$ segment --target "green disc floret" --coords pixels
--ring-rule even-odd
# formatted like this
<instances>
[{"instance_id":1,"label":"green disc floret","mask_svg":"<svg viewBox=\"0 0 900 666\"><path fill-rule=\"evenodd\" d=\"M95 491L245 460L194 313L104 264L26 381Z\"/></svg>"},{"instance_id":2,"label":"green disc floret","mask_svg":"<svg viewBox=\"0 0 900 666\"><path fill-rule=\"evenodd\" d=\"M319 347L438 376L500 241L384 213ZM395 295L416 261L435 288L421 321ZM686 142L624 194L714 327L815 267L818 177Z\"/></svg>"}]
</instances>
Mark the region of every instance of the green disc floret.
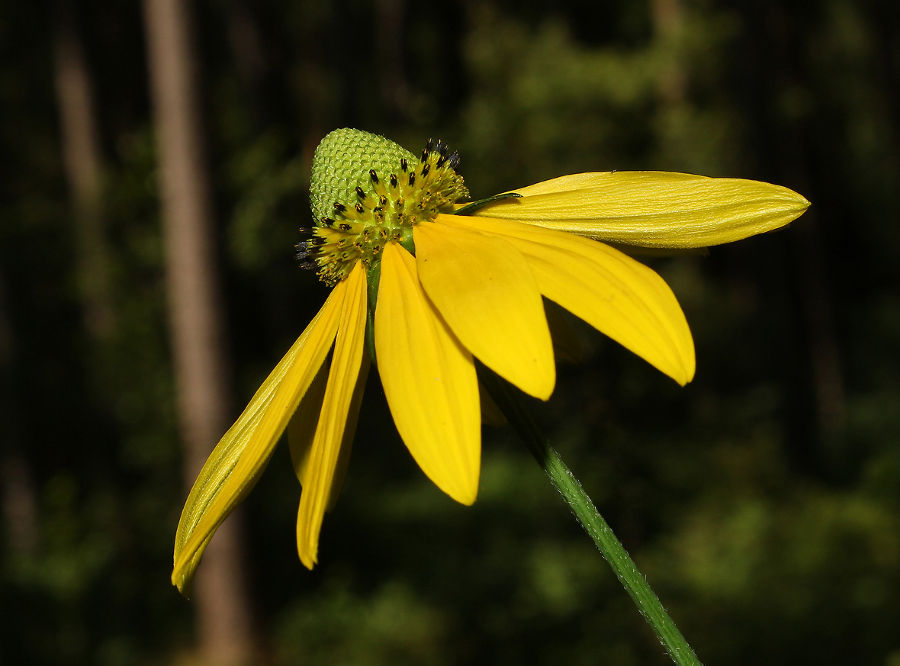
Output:
<instances>
[{"instance_id":1,"label":"green disc floret","mask_svg":"<svg viewBox=\"0 0 900 666\"><path fill-rule=\"evenodd\" d=\"M412 229L415 224L434 219L438 213L452 213L456 202L469 196L462 177L455 171L459 164L459 155L442 142L429 139L420 159L394 142L377 135L346 128L329 132L316 149L313 161L310 196L315 223L312 242L302 244L302 258L309 257L314 260L319 279L331 286L346 277L357 261L362 261L367 268L379 260L384 245L390 241L412 248Z\"/></svg>"}]
</instances>

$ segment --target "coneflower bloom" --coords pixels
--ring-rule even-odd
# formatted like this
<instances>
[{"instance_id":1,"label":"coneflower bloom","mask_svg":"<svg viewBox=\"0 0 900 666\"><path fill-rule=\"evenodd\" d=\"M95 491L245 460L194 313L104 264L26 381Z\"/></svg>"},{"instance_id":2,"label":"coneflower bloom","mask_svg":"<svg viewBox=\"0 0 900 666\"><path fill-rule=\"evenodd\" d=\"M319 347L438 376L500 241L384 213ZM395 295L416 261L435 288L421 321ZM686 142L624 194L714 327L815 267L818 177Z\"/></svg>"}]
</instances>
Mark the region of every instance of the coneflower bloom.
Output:
<instances>
[{"instance_id":1,"label":"coneflower bloom","mask_svg":"<svg viewBox=\"0 0 900 666\"><path fill-rule=\"evenodd\" d=\"M655 272L600 239L621 245L663 248L701 247L735 240L783 226L804 212L809 202L787 188L752 181L655 172L585 173L557 178L468 205L468 191L458 171L460 158L442 142L428 142L420 158L384 138L350 128L329 133L315 151L310 192L315 224L309 239L299 244L299 258L333 289L321 308L210 455L187 500L177 531L172 582L185 593L205 548L218 526L252 487L289 422L292 458L302 487L297 524L297 549L304 566L314 567L323 516L341 484L370 359L374 359L398 433L422 471L451 498L468 505L476 499L480 469L481 413L475 359L528 395L547 400L555 387L555 362L543 299L554 301L683 385L694 377L694 341L674 293Z\"/></svg>"}]
</instances>

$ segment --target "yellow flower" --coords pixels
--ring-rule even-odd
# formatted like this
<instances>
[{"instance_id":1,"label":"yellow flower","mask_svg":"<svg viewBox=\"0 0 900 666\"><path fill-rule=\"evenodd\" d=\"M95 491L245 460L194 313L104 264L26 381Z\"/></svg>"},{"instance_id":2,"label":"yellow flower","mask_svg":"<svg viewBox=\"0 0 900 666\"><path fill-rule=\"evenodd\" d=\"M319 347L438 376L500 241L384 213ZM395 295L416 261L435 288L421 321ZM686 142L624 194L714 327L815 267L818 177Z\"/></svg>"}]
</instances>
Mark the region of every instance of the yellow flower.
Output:
<instances>
[{"instance_id":1,"label":"yellow flower","mask_svg":"<svg viewBox=\"0 0 900 666\"><path fill-rule=\"evenodd\" d=\"M809 202L787 188L751 181L654 172L589 173L566 176L526 187L500 198L462 205L468 193L457 171L460 158L442 143L429 141L420 159L385 138L346 128L326 135L315 152L311 196L316 225L309 240L299 245L300 256L332 290L322 308L267 379L209 457L186 502L176 536L172 582L185 594L204 550L219 525L254 485L288 423L292 457L302 488L297 524L298 557L310 569L315 564L323 515L337 493L346 464L370 356L374 357L395 425L416 463L439 488L464 505L475 501L479 479L481 414L474 358L529 395L546 400L555 388L555 362L542 298L555 301L683 385L692 379L695 367L693 342L686 320L671 290L656 273L615 248L582 236L650 248L692 248L728 242L780 227L802 214Z\"/></svg>"}]
</instances>

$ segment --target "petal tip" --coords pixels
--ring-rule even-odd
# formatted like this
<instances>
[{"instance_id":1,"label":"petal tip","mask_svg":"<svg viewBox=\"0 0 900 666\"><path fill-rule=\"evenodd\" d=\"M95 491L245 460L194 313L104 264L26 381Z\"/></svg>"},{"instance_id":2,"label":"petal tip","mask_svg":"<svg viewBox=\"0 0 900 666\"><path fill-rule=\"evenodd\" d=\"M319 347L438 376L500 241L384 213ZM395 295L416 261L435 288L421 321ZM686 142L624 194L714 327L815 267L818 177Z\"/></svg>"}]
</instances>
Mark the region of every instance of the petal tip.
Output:
<instances>
[{"instance_id":1,"label":"petal tip","mask_svg":"<svg viewBox=\"0 0 900 666\"><path fill-rule=\"evenodd\" d=\"M671 375L674 380L682 387L684 387L694 379L696 370L695 357L690 357L692 358L686 359L679 372Z\"/></svg>"},{"instance_id":2,"label":"petal tip","mask_svg":"<svg viewBox=\"0 0 900 666\"><path fill-rule=\"evenodd\" d=\"M305 548L300 548L298 551L299 558L302 564L309 570L313 570L317 563L317 553L313 551L314 552L307 552Z\"/></svg>"},{"instance_id":3,"label":"petal tip","mask_svg":"<svg viewBox=\"0 0 900 666\"><path fill-rule=\"evenodd\" d=\"M478 484L476 479L474 486L470 488L455 489L455 492L448 492L451 498L463 505L470 506L474 504L477 498L478 490Z\"/></svg>"},{"instance_id":4,"label":"petal tip","mask_svg":"<svg viewBox=\"0 0 900 666\"><path fill-rule=\"evenodd\" d=\"M191 595L192 579L192 572L185 572L177 567L173 569L171 576L171 581L181 595L187 599L190 599Z\"/></svg>"}]
</instances>

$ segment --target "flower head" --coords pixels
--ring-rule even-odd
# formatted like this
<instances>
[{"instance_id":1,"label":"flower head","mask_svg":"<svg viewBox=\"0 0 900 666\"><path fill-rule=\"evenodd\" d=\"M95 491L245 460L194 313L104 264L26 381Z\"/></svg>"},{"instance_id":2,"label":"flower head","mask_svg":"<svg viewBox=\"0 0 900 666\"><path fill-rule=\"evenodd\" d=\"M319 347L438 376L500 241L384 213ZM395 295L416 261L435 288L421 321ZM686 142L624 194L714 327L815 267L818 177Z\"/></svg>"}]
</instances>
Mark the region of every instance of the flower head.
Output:
<instances>
[{"instance_id":1,"label":"flower head","mask_svg":"<svg viewBox=\"0 0 900 666\"><path fill-rule=\"evenodd\" d=\"M555 364L543 298L558 303L683 385L692 379L695 367L693 342L686 320L671 290L657 274L617 249L592 238L645 247L682 248L720 244L782 226L803 213L809 202L786 188L752 181L652 172L587 173L561 177L467 205L468 192L459 171L460 157L442 142L429 141L419 159L387 138L344 128L326 135L315 152L310 192L315 224L298 248L301 261L332 289L323 307L279 363L211 454L186 501L177 532L172 580L185 593L204 550L219 525L255 483L282 433L288 428L292 458L302 488L297 525L298 556L307 567L315 565L322 519L342 482L370 359L375 360L393 420L405 445L424 473L443 491L465 505L475 501L479 479L481 413L474 358L527 394L547 400L555 385Z\"/></svg>"}]
</instances>

